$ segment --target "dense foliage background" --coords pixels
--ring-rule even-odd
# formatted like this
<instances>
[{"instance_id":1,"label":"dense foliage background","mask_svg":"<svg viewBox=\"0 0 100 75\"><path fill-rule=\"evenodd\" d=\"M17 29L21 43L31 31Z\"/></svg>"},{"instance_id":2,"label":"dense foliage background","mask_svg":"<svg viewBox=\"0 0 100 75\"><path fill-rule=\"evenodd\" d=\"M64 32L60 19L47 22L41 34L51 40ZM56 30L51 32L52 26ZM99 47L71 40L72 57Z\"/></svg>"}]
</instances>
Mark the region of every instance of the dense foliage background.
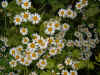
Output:
<instances>
[{"instance_id":1,"label":"dense foliage background","mask_svg":"<svg viewBox=\"0 0 100 75\"><path fill-rule=\"evenodd\" d=\"M22 75L24 71L29 70L31 73L31 70L37 71L39 74L40 75L50 75L51 70L53 69L58 72L58 70L56 64L58 64L58 62L56 61L63 62L65 57L67 56L71 56L74 58L78 58L80 53L80 49L79 48L71 47L65 47L64 50L60 56L60 54L55 57L51 58L48 59L49 63L49 64L45 70L44 71L38 70L36 66L31 66L34 65L35 65L37 61L33 62L29 67L24 67L26 66L19 65L15 68L14 69L9 66L9 61L14 58L9 54L9 50L10 48L18 45L21 44L21 40L23 36L20 34L19 30L20 26L14 26L13 19L13 18L15 15L20 13L25 10L20 7L21 6L16 5L16 1L14 0L8 0L8 7L5 9L3 9L0 5L0 38L3 37L3 38L6 37L8 38L7 44L9 45L7 47L3 41L0 41L0 48L4 47L7 49L3 52L1 49L0 54L0 68L1 74L0 75L6 75L1 73L7 73L14 71L13 72L17 73L18 70L22 70L21 71L20 75ZM38 23L42 25L40 25L34 26L36 25L31 25L31 23L22 23L22 26L27 27L30 33L31 34L35 32L36 32L45 37L46 36L43 31L44 31L43 22L48 20L51 18L57 18L58 16L58 12L60 8L68 8L68 6L72 5L73 10L77 10L73 7L75 7L76 2L78 2L78 0L31 0L33 8L29 9L32 13L37 12L42 15L42 19L41 23ZM78 25L81 24L87 24L87 28L89 24L94 24L99 37L100 37L100 1L96 0L88 0L88 6L84 7L81 12L78 12L78 14L76 18L72 20L73 19L63 19L62 22L67 22L71 25L71 29L67 32L66 31L65 39L68 40L75 40L74 33L78 28ZM78 71L78 75L100 75L100 43L95 46L97 47L92 50L92 54L90 58L89 59L84 61L82 60L80 64ZM72 54L68 53L71 51L72 51ZM3 0L0 0L0 4L1 2ZM92 29L91 30L92 32Z\"/></svg>"}]
</instances>

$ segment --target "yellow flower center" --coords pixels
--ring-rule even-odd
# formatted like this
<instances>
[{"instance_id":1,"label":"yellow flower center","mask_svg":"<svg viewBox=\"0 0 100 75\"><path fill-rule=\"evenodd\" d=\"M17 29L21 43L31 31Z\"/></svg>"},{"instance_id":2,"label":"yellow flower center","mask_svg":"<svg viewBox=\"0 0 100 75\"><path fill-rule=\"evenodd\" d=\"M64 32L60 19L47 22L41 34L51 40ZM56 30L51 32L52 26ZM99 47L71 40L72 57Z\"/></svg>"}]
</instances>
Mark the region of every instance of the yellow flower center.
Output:
<instances>
[{"instance_id":1,"label":"yellow flower center","mask_svg":"<svg viewBox=\"0 0 100 75\"><path fill-rule=\"evenodd\" d=\"M30 4L28 2L24 2L24 6L26 7Z\"/></svg>"},{"instance_id":2,"label":"yellow flower center","mask_svg":"<svg viewBox=\"0 0 100 75\"><path fill-rule=\"evenodd\" d=\"M12 54L14 55L15 54L15 50L12 50Z\"/></svg>"},{"instance_id":3,"label":"yellow flower center","mask_svg":"<svg viewBox=\"0 0 100 75\"><path fill-rule=\"evenodd\" d=\"M61 11L61 15L64 15L64 11Z\"/></svg>"},{"instance_id":4,"label":"yellow flower center","mask_svg":"<svg viewBox=\"0 0 100 75\"><path fill-rule=\"evenodd\" d=\"M16 59L19 59L19 57L20 56L16 55Z\"/></svg>"},{"instance_id":5,"label":"yellow flower center","mask_svg":"<svg viewBox=\"0 0 100 75\"><path fill-rule=\"evenodd\" d=\"M55 27L59 27L59 24L57 23L56 22Z\"/></svg>"},{"instance_id":6,"label":"yellow flower center","mask_svg":"<svg viewBox=\"0 0 100 75\"><path fill-rule=\"evenodd\" d=\"M28 14L24 14L24 18L27 19L29 15Z\"/></svg>"},{"instance_id":7,"label":"yellow flower center","mask_svg":"<svg viewBox=\"0 0 100 75\"><path fill-rule=\"evenodd\" d=\"M37 21L38 19L37 15L36 17L35 15L33 18L34 21Z\"/></svg>"},{"instance_id":8,"label":"yellow flower center","mask_svg":"<svg viewBox=\"0 0 100 75\"><path fill-rule=\"evenodd\" d=\"M52 27L49 27L48 30L50 32L52 32L53 28L52 30Z\"/></svg>"},{"instance_id":9,"label":"yellow flower center","mask_svg":"<svg viewBox=\"0 0 100 75\"><path fill-rule=\"evenodd\" d=\"M25 39L24 38L24 42L27 42L29 40Z\"/></svg>"},{"instance_id":10,"label":"yellow flower center","mask_svg":"<svg viewBox=\"0 0 100 75\"><path fill-rule=\"evenodd\" d=\"M36 54L34 53L32 53L32 57L36 57Z\"/></svg>"},{"instance_id":11,"label":"yellow flower center","mask_svg":"<svg viewBox=\"0 0 100 75\"><path fill-rule=\"evenodd\" d=\"M41 64L45 65L45 61L42 61Z\"/></svg>"},{"instance_id":12,"label":"yellow flower center","mask_svg":"<svg viewBox=\"0 0 100 75\"><path fill-rule=\"evenodd\" d=\"M16 62L11 62L12 65L16 64L14 63Z\"/></svg>"},{"instance_id":13,"label":"yellow flower center","mask_svg":"<svg viewBox=\"0 0 100 75\"><path fill-rule=\"evenodd\" d=\"M66 25L64 25L64 28L68 28L68 26Z\"/></svg>"},{"instance_id":14,"label":"yellow flower center","mask_svg":"<svg viewBox=\"0 0 100 75\"><path fill-rule=\"evenodd\" d=\"M37 39L37 36L33 36L33 39Z\"/></svg>"},{"instance_id":15,"label":"yellow flower center","mask_svg":"<svg viewBox=\"0 0 100 75\"><path fill-rule=\"evenodd\" d=\"M24 62L24 58L21 58L21 61Z\"/></svg>"},{"instance_id":16,"label":"yellow flower center","mask_svg":"<svg viewBox=\"0 0 100 75\"><path fill-rule=\"evenodd\" d=\"M22 51L22 48L18 48L19 51Z\"/></svg>"},{"instance_id":17,"label":"yellow flower center","mask_svg":"<svg viewBox=\"0 0 100 75\"><path fill-rule=\"evenodd\" d=\"M39 44L42 44L43 42L40 38L38 41Z\"/></svg>"},{"instance_id":18,"label":"yellow flower center","mask_svg":"<svg viewBox=\"0 0 100 75\"><path fill-rule=\"evenodd\" d=\"M68 11L67 14L70 15L73 13L70 11Z\"/></svg>"},{"instance_id":19,"label":"yellow flower center","mask_svg":"<svg viewBox=\"0 0 100 75\"><path fill-rule=\"evenodd\" d=\"M48 40L50 44L51 43L54 41L51 39Z\"/></svg>"},{"instance_id":20,"label":"yellow flower center","mask_svg":"<svg viewBox=\"0 0 100 75\"><path fill-rule=\"evenodd\" d=\"M55 53L55 50L53 49L52 48L51 53Z\"/></svg>"},{"instance_id":21,"label":"yellow flower center","mask_svg":"<svg viewBox=\"0 0 100 75\"><path fill-rule=\"evenodd\" d=\"M77 7L80 8L81 8L81 4L78 4Z\"/></svg>"},{"instance_id":22,"label":"yellow flower center","mask_svg":"<svg viewBox=\"0 0 100 75\"><path fill-rule=\"evenodd\" d=\"M74 64L74 66L77 70L78 67L78 64L76 64L78 63Z\"/></svg>"},{"instance_id":23,"label":"yellow flower center","mask_svg":"<svg viewBox=\"0 0 100 75\"><path fill-rule=\"evenodd\" d=\"M16 22L20 22L20 18L16 18Z\"/></svg>"},{"instance_id":24,"label":"yellow flower center","mask_svg":"<svg viewBox=\"0 0 100 75\"><path fill-rule=\"evenodd\" d=\"M55 42L58 43L59 41L60 40L56 39Z\"/></svg>"},{"instance_id":25,"label":"yellow flower center","mask_svg":"<svg viewBox=\"0 0 100 75\"><path fill-rule=\"evenodd\" d=\"M41 54L42 52L42 50L38 50L38 53Z\"/></svg>"},{"instance_id":26,"label":"yellow flower center","mask_svg":"<svg viewBox=\"0 0 100 75\"><path fill-rule=\"evenodd\" d=\"M3 2L3 5L6 6L6 2Z\"/></svg>"},{"instance_id":27,"label":"yellow flower center","mask_svg":"<svg viewBox=\"0 0 100 75\"><path fill-rule=\"evenodd\" d=\"M64 75L68 75L67 72L64 72Z\"/></svg>"},{"instance_id":28,"label":"yellow flower center","mask_svg":"<svg viewBox=\"0 0 100 75\"><path fill-rule=\"evenodd\" d=\"M18 2L22 2L22 0L18 0Z\"/></svg>"},{"instance_id":29,"label":"yellow flower center","mask_svg":"<svg viewBox=\"0 0 100 75\"><path fill-rule=\"evenodd\" d=\"M31 48L35 48L35 44L33 42L30 46Z\"/></svg>"},{"instance_id":30,"label":"yellow flower center","mask_svg":"<svg viewBox=\"0 0 100 75\"><path fill-rule=\"evenodd\" d=\"M22 32L26 32L26 29L24 28L23 27Z\"/></svg>"},{"instance_id":31,"label":"yellow flower center","mask_svg":"<svg viewBox=\"0 0 100 75\"><path fill-rule=\"evenodd\" d=\"M75 72L71 72L71 75L75 75Z\"/></svg>"}]
</instances>

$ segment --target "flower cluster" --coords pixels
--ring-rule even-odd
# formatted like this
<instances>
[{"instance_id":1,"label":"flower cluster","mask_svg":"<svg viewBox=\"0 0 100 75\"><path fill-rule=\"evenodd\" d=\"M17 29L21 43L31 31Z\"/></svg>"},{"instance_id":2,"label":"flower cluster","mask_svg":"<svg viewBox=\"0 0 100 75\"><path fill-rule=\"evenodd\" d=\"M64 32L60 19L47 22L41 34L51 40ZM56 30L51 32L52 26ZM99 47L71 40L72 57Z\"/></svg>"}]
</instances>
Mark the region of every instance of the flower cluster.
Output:
<instances>
[{"instance_id":1,"label":"flower cluster","mask_svg":"<svg viewBox=\"0 0 100 75\"><path fill-rule=\"evenodd\" d=\"M36 33L33 33L31 38L30 38L26 35L28 35L28 29L24 27L21 27L20 30L20 32L23 36L22 40L22 44L26 46L25 47L24 49L22 45L20 45L18 46L10 49L10 54L16 59L14 60L21 63L19 64L22 64L28 66L32 63L33 60L35 60L39 59L40 60L37 64L38 68L43 69L44 69L47 64L47 63L46 59L40 59L39 58L39 57L48 51L48 55L47 53L46 57L51 57L56 55L60 53L64 47L65 40L62 38L56 38L52 36L48 37L45 38ZM10 63L11 66L13 67L17 66L15 64L17 63ZM12 66L13 65L15 66Z\"/></svg>"},{"instance_id":2,"label":"flower cluster","mask_svg":"<svg viewBox=\"0 0 100 75\"><path fill-rule=\"evenodd\" d=\"M46 27L45 32L47 35L54 35L56 31L65 32L69 30L70 26L68 23L65 23L61 24L60 21L55 20L51 20L46 23L45 24Z\"/></svg>"},{"instance_id":3,"label":"flower cluster","mask_svg":"<svg viewBox=\"0 0 100 75\"><path fill-rule=\"evenodd\" d=\"M73 41L74 40L68 40L66 45L68 46L66 47L74 47L72 46L79 47L81 50L82 48L82 53L85 53L87 59L88 58L91 56L91 49L93 49L97 46L95 45L99 43L99 41L98 34L94 32L94 30L91 32L88 30L92 29L96 29L92 27L94 27L93 24L89 24L89 26L87 27L84 25L80 25L78 29L80 30L78 32L77 30L74 34L77 39ZM93 35L92 33L93 31Z\"/></svg>"},{"instance_id":4,"label":"flower cluster","mask_svg":"<svg viewBox=\"0 0 100 75\"><path fill-rule=\"evenodd\" d=\"M58 64L57 67L61 72L62 73L55 73L59 75L61 74L62 75L77 75L78 73L77 74L78 66L78 62L77 61L73 61L70 57L67 57L64 62L64 64ZM64 65L69 66L73 67L72 68L72 70L70 70L70 72L66 69ZM54 72L54 71L53 70L53 72Z\"/></svg>"},{"instance_id":5,"label":"flower cluster","mask_svg":"<svg viewBox=\"0 0 100 75\"><path fill-rule=\"evenodd\" d=\"M37 62L34 63L37 68L42 70L47 69L48 65L49 65L48 62L49 62L48 59L51 58L55 57L63 52L64 48L66 49L66 45L68 49L68 47L73 47L77 48L77 47L81 50L82 50L80 55L82 55L83 56L78 58L84 59L83 55L85 55L85 59L88 59L91 55L92 54L91 50L94 49L99 42L99 39L97 33L95 32L95 28L94 24L89 24L87 28L87 25L77 25L79 26L77 31L74 32L75 39L73 40L66 40L65 37L66 32L71 28L71 23L68 23L68 20L71 20L76 18L77 16L77 10L81 10L83 8L88 5L88 0L80 0L80 1L76 3L75 7L75 11L74 9L69 7L66 9L63 8L59 9L57 19L51 19L48 21L43 22L40 27L40 32L34 31L34 33L30 33L28 27L26 26L20 26L20 27L19 31L22 36L21 45L16 46L10 49L9 54L14 57L9 63L9 65L13 68L17 66L19 64L26 66L30 66L34 64L32 63L35 61ZM30 22L33 24L39 24L41 20L41 16L38 13L34 12L35 13L30 12L31 5L31 1L29 0L16 0L16 2L20 7L24 9L24 12L22 12L19 14L15 15L13 21L16 26L18 25L22 25L25 23ZM73 60L73 58L67 56L67 58L64 58L64 60L63 64L58 63L56 68L58 69L59 73L52 71L52 75L78 75L77 71L79 68L79 63L77 60ZM2 7L5 8L7 7L8 3L6 0L4 1L2 1ZM34 71L29 74L30 75L39 75ZM0 50L6 51L4 50L7 48L3 47L1 47ZM12 72L8 74L11 75L15 74ZM41 32L43 30L43 33L45 36L42 35ZM63 21L64 17L66 20ZM44 29L42 29L42 26L43 26ZM69 18L67 21L67 19L65 18Z\"/></svg>"},{"instance_id":6,"label":"flower cluster","mask_svg":"<svg viewBox=\"0 0 100 75\"><path fill-rule=\"evenodd\" d=\"M81 10L83 8L88 5L88 0L80 0L80 1L76 3L76 8L77 10Z\"/></svg>"},{"instance_id":7,"label":"flower cluster","mask_svg":"<svg viewBox=\"0 0 100 75\"><path fill-rule=\"evenodd\" d=\"M64 9L61 8L58 13L58 15L65 18L65 17L73 19L77 16L77 13L70 8Z\"/></svg>"},{"instance_id":8,"label":"flower cluster","mask_svg":"<svg viewBox=\"0 0 100 75\"><path fill-rule=\"evenodd\" d=\"M23 22L27 22L28 21L33 23L31 24L38 24L40 22L41 18L39 14L37 13L31 14L30 12L26 11L24 12L23 12L19 15L17 15L14 17L14 21L15 25L19 25Z\"/></svg>"},{"instance_id":9,"label":"flower cluster","mask_svg":"<svg viewBox=\"0 0 100 75\"><path fill-rule=\"evenodd\" d=\"M31 3L30 0L16 0L16 2L19 6L20 4L22 8L26 10L30 8L31 7Z\"/></svg>"}]
</instances>

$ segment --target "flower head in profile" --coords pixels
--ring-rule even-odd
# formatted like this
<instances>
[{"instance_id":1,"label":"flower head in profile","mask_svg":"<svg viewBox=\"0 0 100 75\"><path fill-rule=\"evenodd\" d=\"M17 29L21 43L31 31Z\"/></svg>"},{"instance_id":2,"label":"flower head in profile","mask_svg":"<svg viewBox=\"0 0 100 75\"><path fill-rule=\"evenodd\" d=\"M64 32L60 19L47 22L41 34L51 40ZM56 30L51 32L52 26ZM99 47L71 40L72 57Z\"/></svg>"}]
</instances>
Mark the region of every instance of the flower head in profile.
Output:
<instances>
[{"instance_id":1,"label":"flower head in profile","mask_svg":"<svg viewBox=\"0 0 100 75\"><path fill-rule=\"evenodd\" d=\"M9 62L10 66L12 67L16 67L17 63L15 60L13 60Z\"/></svg>"},{"instance_id":2,"label":"flower head in profile","mask_svg":"<svg viewBox=\"0 0 100 75\"><path fill-rule=\"evenodd\" d=\"M70 73L70 75L78 75L77 71L71 70Z\"/></svg>"},{"instance_id":3,"label":"flower head in profile","mask_svg":"<svg viewBox=\"0 0 100 75\"><path fill-rule=\"evenodd\" d=\"M66 70L62 70L61 75L70 75L68 71Z\"/></svg>"}]
</instances>

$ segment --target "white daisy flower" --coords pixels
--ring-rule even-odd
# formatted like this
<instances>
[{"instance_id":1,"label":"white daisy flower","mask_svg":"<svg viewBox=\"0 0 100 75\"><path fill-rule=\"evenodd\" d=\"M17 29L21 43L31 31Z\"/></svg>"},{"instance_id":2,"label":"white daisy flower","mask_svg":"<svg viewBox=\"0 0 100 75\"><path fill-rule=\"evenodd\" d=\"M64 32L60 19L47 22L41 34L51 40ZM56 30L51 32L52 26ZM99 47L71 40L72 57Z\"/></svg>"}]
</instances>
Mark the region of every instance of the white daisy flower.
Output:
<instances>
[{"instance_id":1,"label":"white daisy flower","mask_svg":"<svg viewBox=\"0 0 100 75\"><path fill-rule=\"evenodd\" d=\"M81 9L83 8L82 3L83 2L77 2L76 5L76 9L80 10Z\"/></svg>"},{"instance_id":2,"label":"white daisy flower","mask_svg":"<svg viewBox=\"0 0 100 75\"><path fill-rule=\"evenodd\" d=\"M22 40L23 45L24 44L28 44L29 40L29 38L27 37L23 37Z\"/></svg>"},{"instance_id":3,"label":"white daisy flower","mask_svg":"<svg viewBox=\"0 0 100 75\"><path fill-rule=\"evenodd\" d=\"M58 64L57 66L59 70L62 70L64 67L64 65L62 64Z\"/></svg>"},{"instance_id":4,"label":"white daisy flower","mask_svg":"<svg viewBox=\"0 0 100 75\"><path fill-rule=\"evenodd\" d=\"M73 62L72 67L73 69L77 70L79 67L78 63L80 62Z\"/></svg>"},{"instance_id":5,"label":"white daisy flower","mask_svg":"<svg viewBox=\"0 0 100 75\"><path fill-rule=\"evenodd\" d=\"M9 63L11 67L16 67L17 66L17 62L15 60L11 60Z\"/></svg>"},{"instance_id":6,"label":"white daisy flower","mask_svg":"<svg viewBox=\"0 0 100 75\"><path fill-rule=\"evenodd\" d=\"M78 38L83 34L79 33L81 32L75 31L74 35Z\"/></svg>"},{"instance_id":7,"label":"white daisy flower","mask_svg":"<svg viewBox=\"0 0 100 75\"><path fill-rule=\"evenodd\" d=\"M29 19L30 13L28 11L26 12L21 13L22 18L24 22L27 22Z\"/></svg>"},{"instance_id":8,"label":"white daisy flower","mask_svg":"<svg viewBox=\"0 0 100 75\"><path fill-rule=\"evenodd\" d=\"M32 59L31 55L27 55L26 57L25 55L25 61L29 61L28 62L30 65L32 63Z\"/></svg>"},{"instance_id":9,"label":"white daisy flower","mask_svg":"<svg viewBox=\"0 0 100 75\"><path fill-rule=\"evenodd\" d=\"M51 21L46 25L48 29L48 27L55 27L54 24L56 24L52 21Z\"/></svg>"},{"instance_id":10,"label":"white daisy flower","mask_svg":"<svg viewBox=\"0 0 100 75\"><path fill-rule=\"evenodd\" d=\"M66 10L61 8L58 13L59 16L65 17L66 16L65 13Z\"/></svg>"},{"instance_id":11,"label":"white daisy flower","mask_svg":"<svg viewBox=\"0 0 100 75\"><path fill-rule=\"evenodd\" d=\"M21 55L19 54L17 54L13 57L15 57L16 61L20 61Z\"/></svg>"},{"instance_id":12,"label":"white daisy flower","mask_svg":"<svg viewBox=\"0 0 100 75\"><path fill-rule=\"evenodd\" d=\"M32 60L37 60L39 56L37 52L32 52L31 55Z\"/></svg>"},{"instance_id":13,"label":"white daisy flower","mask_svg":"<svg viewBox=\"0 0 100 75\"><path fill-rule=\"evenodd\" d=\"M34 34L32 34L32 40L36 40L36 42L39 38L40 40L40 36L36 33Z\"/></svg>"},{"instance_id":14,"label":"white daisy flower","mask_svg":"<svg viewBox=\"0 0 100 75\"><path fill-rule=\"evenodd\" d=\"M37 47L37 43L36 43L33 41L32 43L28 43L28 49L32 50L34 52L35 51Z\"/></svg>"},{"instance_id":15,"label":"white daisy flower","mask_svg":"<svg viewBox=\"0 0 100 75\"><path fill-rule=\"evenodd\" d=\"M15 73L13 72L9 72L8 75L15 75Z\"/></svg>"},{"instance_id":16,"label":"white daisy flower","mask_svg":"<svg viewBox=\"0 0 100 75\"><path fill-rule=\"evenodd\" d=\"M43 41L40 45L39 43L40 49L44 49L47 48L48 44L48 41L47 40L43 40Z\"/></svg>"},{"instance_id":17,"label":"white daisy flower","mask_svg":"<svg viewBox=\"0 0 100 75\"><path fill-rule=\"evenodd\" d=\"M65 13L67 17L68 17L72 18L73 16L73 11L69 8L68 8Z\"/></svg>"},{"instance_id":18,"label":"white daisy flower","mask_svg":"<svg viewBox=\"0 0 100 75\"><path fill-rule=\"evenodd\" d=\"M21 28L20 29L20 33L23 35L27 35L28 33L28 29L23 27Z\"/></svg>"},{"instance_id":19,"label":"white daisy flower","mask_svg":"<svg viewBox=\"0 0 100 75\"><path fill-rule=\"evenodd\" d=\"M15 25L20 25L22 21L22 17L18 15L17 14L14 18L14 21Z\"/></svg>"},{"instance_id":20,"label":"white daisy flower","mask_svg":"<svg viewBox=\"0 0 100 75\"><path fill-rule=\"evenodd\" d=\"M31 56L32 51L28 49L25 49L25 55L27 56Z\"/></svg>"},{"instance_id":21,"label":"white daisy flower","mask_svg":"<svg viewBox=\"0 0 100 75\"><path fill-rule=\"evenodd\" d=\"M65 44L69 47L70 47L74 46L74 42L72 40L68 40L67 44Z\"/></svg>"},{"instance_id":22,"label":"white daisy flower","mask_svg":"<svg viewBox=\"0 0 100 75\"><path fill-rule=\"evenodd\" d=\"M57 49L54 47L53 47L49 49L49 53L52 57L53 56L57 54Z\"/></svg>"},{"instance_id":23,"label":"white daisy flower","mask_svg":"<svg viewBox=\"0 0 100 75\"><path fill-rule=\"evenodd\" d=\"M55 32L55 28L53 27L47 27L47 30L46 28L45 33L49 35L53 35Z\"/></svg>"},{"instance_id":24,"label":"white daisy flower","mask_svg":"<svg viewBox=\"0 0 100 75\"><path fill-rule=\"evenodd\" d=\"M23 50L23 46L22 45L18 45L20 46L17 46L16 50L19 52L21 52Z\"/></svg>"},{"instance_id":25,"label":"white daisy flower","mask_svg":"<svg viewBox=\"0 0 100 75\"><path fill-rule=\"evenodd\" d=\"M33 14L31 14L30 19L31 22L32 20L32 24L38 24L40 22L41 18L39 14L37 13Z\"/></svg>"},{"instance_id":26,"label":"white daisy flower","mask_svg":"<svg viewBox=\"0 0 100 75\"><path fill-rule=\"evenodd\" d=\"M44 67L48 66L47 65L47 60L45 59L40 59L39 62L40 65Z\"/></svg>"},{"instance_id":27,"label":"white daisy flower","mask_svg":"<svg viewBox=\"0 0 100 75\"><path fill-rule=\"evenodd\" d=\"M48 37L47 40L49 44L53 44L54 40L54 37Z\"/></svg>"},{"instance_id":28,"label":"white daisy flower","mask_svg":"<svg viewBox=\"0 0 100 75\"><path fill-rule=\"evenodd\" d=\"M81 0L83 8L84 7L88 5L88 0Z\"/></svg>"},{"instance_id":29,"label":"white daisy flower","mask_svg":"<svg viewBox=\"0 0 100 75\"><path fill-rule=\"evenodd\" d=\"M65 59L65 64L68 65L72 65L72 59L68 57Z\"/></svg>"},{"instance_id":30,"label":"white daisy flower","mask_svg":"<svg viewBox=\"0 0 100 75\"><path fill-rule=\"evenodd\" d=\"M63 42L59 42L58 44L57 42L57 48L60 49L64 48L64 43Z\"/></svg>"},{"instance_id":31,"label":"white daisy flower","mask_svg":"<svg viewBox=\"0 0 100 75\"><path fill-rule=\"evenodd\" d=\"M11 48L10 50L10 54L13 56L15 56L17 52L16 53L16 48Z\"/></svg>"},{"instance_id":32,"label":"white daisy flower","mask_svg":"<svg viewBox=\"0 0 100 75\"><path fill-rule=\"evenodd\" d=\"M87 47L89 45L89 41L88 40L84 40L82 43L83 46Z\"/></svg>"},{"instance_id":33,"label":"white daisy flower","mask_svg":"<svg viewBox=\"0 0 100 75\"><path fill-rule=\"evenodd\" d=\"M57 21L55 21L54 24L54 26L56 30L60 30L61 27L59 22Z\"/></svg>"},{"instance_id":34,"label":"white daisy flower","mask_svg":"<svg viewBox=\"0 0 100 75\"><path fill-rule=\"evenodd\" d=\"M77 17L77 13L74 11L73 10L73 14L71 18L73 19Z\"/></svg>"},{"instance_id":35,"label":"white daisy flower","mask_svg":"<svg viewBox=\"0 0 100 75\"><path fill-rule=\"evenodd\" d=\"M61 75L70 75L68 71L66 70L62 70Z\"/></svg>"},{"instance_id":36,"label":"white daisy flower","mask_svg":"<svg viewBox=\"0 0 100 75\"><path fill-rule=\"evenodd\" d=\"M80 41L76 40L75 39L74 45L77 47L81 47L82 46Z\"/></svg>"},{"instance_id":37,"label":"white daisy flower","mask_svg":"<svg viewBox=\"0 0 100 75\"><path fill-rule=\"evenodd\" d=\"M23 7L21 8L28 9L31 7L31 2L27 1L29 0L24 1L26 0L23 1L21 6Z\"/></svg>"},{"instance_id":38,"label":"white daisy flower","mask_svg":"<svg viewBox=\"0 0 100 75\"><path fill-rule=\"evenodd\" d=\"M22 0L16 0L16 3L19 5L24 1Z\"/></svg>"},{"instance_id":39,"label":"white daisy flower","mask_svg":"<svg viewBox=\"0 0 100 75\"><path fill-rule=\"evenodd\" d=\"M5 0L1 2L2 7L5 8L8 6L8 2Z\"/></svg>"},{"instance_id":40,"label":"white daisy flower","mask_svg":"<svg viewBox=\"0 0 100 75\"><path fill-rule=\"evenodd\" d=\"M41 49L40 49L38 50L37 51L37 52L39 55L40 56L45 52Z\"/></svg>"},{"instance_id":41,"label":"white daisy flower","mask_svg":"<svg viewBox=\"0 0 100 75\"><path fill-rule=\"evenodd\" d=\"M71 70L70 73L70 75L78 75L77 71L75 71Z\"/></svg>"},{"instance_id":42,"label":"white daisy flower","mask_svg":"<svg viewBox=\"0 0 100 75\"><path fill-rule=\"evenodd\" d=\"M37 73L36 72L32 72L28 75L37 75Z\"/></svg>"},{"instance_id":43,"label":"white daisy flower","mask_svg":"<svg viewBox=\"0 0 100 75\"><path fill-rule=\"evenodd\" d=\"M20 62L23 66L25 62L25 58L22 56L19 61L20 61Z\"/></svg>"},{"instance_id":44,"label":"white daisy flower","mask_svg":"<svg viewBox=\"0 0 100 75\"><path fill-rule=\"evenodd\" d=\"M25 60L24 64L25 66L29 66L31 63L27 60Z\"/></svg>"},{"instance_id":45,"label":"white daisy flower","mask_svg":"<svg viewBox=\"0 0 100 75\"><path fill-rule=\"evenodd\" d=\"M68 31L70 27L70 25L66 23L64 23L62 27L63 31Z\"/></svg>"}]
</instances>

